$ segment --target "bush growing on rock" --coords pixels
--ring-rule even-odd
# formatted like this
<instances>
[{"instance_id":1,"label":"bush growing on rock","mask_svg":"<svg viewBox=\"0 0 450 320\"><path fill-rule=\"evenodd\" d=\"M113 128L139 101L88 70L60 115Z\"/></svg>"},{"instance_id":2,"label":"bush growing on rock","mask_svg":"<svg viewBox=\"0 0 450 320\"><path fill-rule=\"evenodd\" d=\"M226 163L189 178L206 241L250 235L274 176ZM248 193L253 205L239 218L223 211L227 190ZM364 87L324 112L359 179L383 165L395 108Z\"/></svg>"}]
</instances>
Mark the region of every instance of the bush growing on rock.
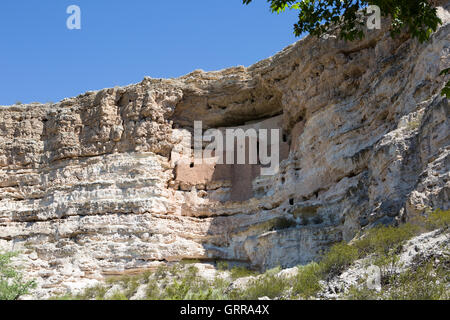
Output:
<instances>
[{"instance_id":1,"label":"bush growing on rock","mask_svg":"<svg viewBox=\"0 0 450 320\"><path fill-rule=\"evenodd\" d=\"M258 273L245 267L241 267L243 266L239 267L233 267L230 271L231 277L233 280L237 280L236 279L250 276L254 276Z\"/></svg>"},{"instance_id":2,"label":"bush growing on rock","mask_svg":"<svg viewBox=\"0 0 450 320\"><path fill-rule=\"evenodd\" d=\"M420 265L409 271L397 274L392 274L389 283L384 283L380 292L370 289L363 285L355 285L350 288L343 298L350 300L440 300L448 300L450 297L450 293L448 289L448 259L435 266L431 261Z\"/></svg>"},{"instance_id":3,"label":"bush growing on rock","mask_svg":"<svg viewBox=\"0 0 450 320\"><path fill-rule=\"evenodd\" d=\"M380 255L387 255L391 250L395 250L399 249L403 242L409 239L419 232L419 227L410 223L404 224L397 227L389 226L378 226L372 229L368 230L366 234L360 240L356 241L354 245L359 251L361 255L367 255L373 253Z\"/></svg>"},{"instance_id":4,"label":"bush growing on rock","mask_svg":"<svg viewBox=\"0 0 450 320\"><path fill-rule=\"evenodd\" d=\"M392 300L446 300L450 298L447 288L448 282L448 265L446 268L444 264L435 267L431 261L409 272L405 272L398 275L394 278L385 298Z\"/></svg>"},{"instance_id":5,"label":"bush growing on rock","mask_svg":"<svg viewBox=\"0 0 450 320\"><path fill-rule=\"evenodd\" d=\"M256 278L251 281L248 286L241 290L236 291L231 293L231 297L234 299L255 300L261 297L267 297L271 299L280 298L284 296L287 292L289 287L290 287L288 279L276 274L282 269L280 268L276 268L271 270L270 270Z\"/></svg>"},{"instance_id":6,"label":"bush growing on rock","mask_svg":"<svg viewBox=\"0 0 450 320\"><path fill-rule=\"evenodd\" d=\"M333 245L327 253L323 257L320 263L320 266L322 270L322 273L328 277L332 277L338 274L353 263L359 256L358 249L344 242Z\"/></svg>"},{"instance_id":7,"label":"bush growing on rock","mask_svg":"<svg viewBox=\"0 0 450 320\"><path fill-rule=\"evenodd\" d=\"M427 221L427 226L429 230L440 229L448 230L448 229L450 225L450 210L445 210L438 209L433 212L428 216Z\"/></svg>"},{"instance_id":8,"label":"bush growing on rock","mask_svg":"<svg viewBox=\"0 0 450 320\"><path fill-rule=\"evenodd\" d=\"M294 295L298 295L302 298L307 299L316 295L322 288L320 284L320 280L322 280L322 269L320 265L314 262L304 266L299 266L299 270L297 275L294 280L293 293Z\"/></svg>"},{"instance_id":9,"label":"bush growing on rock","mask_svg":"<svg viewBox=\"0 0 450 320\"><path fill-rule=\"evenodd\" d=\"M11 265L13 257L17 256L17 253L8 252L10 253L0 253L0 300L18 300L22 296L28 294L36 285L35 281L28 281L24 280L22 274L18 271Z\"/></svg>"}]
</instances>

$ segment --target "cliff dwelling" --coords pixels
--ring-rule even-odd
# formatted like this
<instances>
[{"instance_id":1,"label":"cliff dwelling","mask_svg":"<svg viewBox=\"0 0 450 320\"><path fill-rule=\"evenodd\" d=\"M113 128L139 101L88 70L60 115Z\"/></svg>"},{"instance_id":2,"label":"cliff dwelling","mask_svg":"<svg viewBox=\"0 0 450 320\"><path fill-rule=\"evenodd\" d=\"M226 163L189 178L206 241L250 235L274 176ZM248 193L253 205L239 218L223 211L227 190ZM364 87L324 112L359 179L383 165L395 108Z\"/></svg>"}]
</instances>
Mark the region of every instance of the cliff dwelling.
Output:
<instances>
[{"instance_id":1,"label":"cliff dwelling","mask_svg":"<svg viewBox=\"0 0 450 320\"><path fill-rule=\"evenodd\" d=\"M249 155L251 145L249 137L246 137L245 145L246 159L245 164L238 164L237 157L237 152L234 152L234 159L233 164L227 164L225 160L227 155L222 156L223 163L218 163L217 158L206 159L201 164L196 164L193 158L181 159L175 163L175 184L176 188L186 191L191 191L193 187L197 190L212 191L221 188L227 190L220 197L215 199L222 202L231 201L245 201L254 197L254 189L253 182L261 173L261 163L259 158L257 164L250 164ZM234 127L220 128L220 130L233 129L241 129L245 131L249 129L253 129L257 130L264 129L268 130L279 129L279 141L270 141L268 148L268 154L272 152L271 144L278 143L279 147L279 154L278 161L280 162L288 158L290 149L287 135L282 128L283 124L283 115L272 117L264 120L249 122L242 126ZM191 133L185 130L186 139L191 139ZM260 141L256 141L257 149L259 154ZM234 142L234 150L238 149L236 139ZM225 148L224 153L230 151Z\"/></svg>"}]
</instances>

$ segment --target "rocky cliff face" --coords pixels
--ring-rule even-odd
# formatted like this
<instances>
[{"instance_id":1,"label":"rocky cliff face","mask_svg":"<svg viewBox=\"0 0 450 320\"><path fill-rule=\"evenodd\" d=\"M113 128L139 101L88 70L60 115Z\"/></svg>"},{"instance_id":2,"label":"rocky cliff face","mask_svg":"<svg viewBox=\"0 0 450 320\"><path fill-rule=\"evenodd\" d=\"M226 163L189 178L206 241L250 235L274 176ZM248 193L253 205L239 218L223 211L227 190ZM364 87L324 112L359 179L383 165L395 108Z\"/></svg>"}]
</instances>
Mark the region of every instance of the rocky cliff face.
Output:
<instances>
[{"instance_id":1,"label":"rocky cliff face","mask_svg":"<svg viewBox=\"0 0 450 320\"><path fill-rule=\"evenodd\" d=\"M450 209L450 111L447 100L439 95L444 82L438 71L450 66L450 14L447 8L438 8L444 23L428 43L421 44L404 36L393 41L385 30L371 32L364 41L346 43L332 36L322 39L307 37L272 57L247 68L237 67L215 72L197 71L177 79L145 79L139 84L91 92L53 104L0 107L0 249L22 251L21 261L28 277L37 278L39 283L38 297L62 293L68 288L82 287L111 275L142 272L163 263L188 259L236 261L263 268L279 265L286 267L309 262L332 243L351 240L361 229L377 223L394 223L423 212L428 208ZM188 139L195 120L202 120L204 129L234 127L265 122L282 129L286 152L278 173L272 176L255 176L252 167L234 167L221 170L217 167L193 168L174 159Z\"/></svg>"}]
</instances>

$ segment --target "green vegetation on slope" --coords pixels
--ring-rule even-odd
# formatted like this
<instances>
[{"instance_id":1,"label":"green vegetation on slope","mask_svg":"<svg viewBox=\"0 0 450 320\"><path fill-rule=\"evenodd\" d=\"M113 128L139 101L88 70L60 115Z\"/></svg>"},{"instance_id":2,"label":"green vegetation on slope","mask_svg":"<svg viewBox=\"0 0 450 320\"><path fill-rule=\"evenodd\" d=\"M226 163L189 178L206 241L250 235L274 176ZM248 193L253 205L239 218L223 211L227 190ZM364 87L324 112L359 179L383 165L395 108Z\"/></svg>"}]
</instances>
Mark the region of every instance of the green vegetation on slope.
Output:
<instances>
[{"instance_id":1,"label":"green vegetation on slope","mask_svg":"<svg viewBox=\"0 0 450 320\"><path fill-rule=\"evenodd\" d=\"M30 289L34 288L37 284L33 281L27 281L23 280L23 275L12 266L12 258L18 255L14 253L9 252L4 254L0 253L0 300L16 300L20 298L20 297L29 293Z\"/></svg>"},{"instance_id":2,"label":"green vegetation on slope","mask_svg":"<svg viewBox=\"0 0 450 320\"><path fill-rule=\"evenodd\" d=\"M280 268L272 269L258 275L253 271L240 267L230 268L226 262L218 263L217 268L221 273L228 272L228 277L217 276L213 281L209 281L200 276L196 267L188 264L181 264L171 267L163 266L153 273L147 273L137 276L127 276L109 279L106 284L90 288L78 295L68 295L58 299L110 299L114 300L129 299L135 295L139 287L144 287L145 293L139 298L151 300L210 300L247 299L252 300L264 297L275 299L306 299L315 298L323 289L325 283L341 273L359 259L370 257L370 262L382 269L382 288L380 292L368 289L364 286L353 286L343 298L352 299L448 299L449 271L450 262L447 258L436 262L418 261L413 272L396 273L391 271L399 266L398 256L404 242L424 232L440 229L447 234L450 223L450 211L438 210L428 214L427 218L417 219L412 223L407 223L397 227L387 226L378 226L369 230L357 240L350 244L338 243L331 247L322 257L319 262L313 262L304 266L299 266L297 275L289 277L279 275ZM249 276L254 276L241 286L230 285L237 279L243 279ZM116 292L105 294L113 288L118 288Z\"/></svg>"}]
</instances>

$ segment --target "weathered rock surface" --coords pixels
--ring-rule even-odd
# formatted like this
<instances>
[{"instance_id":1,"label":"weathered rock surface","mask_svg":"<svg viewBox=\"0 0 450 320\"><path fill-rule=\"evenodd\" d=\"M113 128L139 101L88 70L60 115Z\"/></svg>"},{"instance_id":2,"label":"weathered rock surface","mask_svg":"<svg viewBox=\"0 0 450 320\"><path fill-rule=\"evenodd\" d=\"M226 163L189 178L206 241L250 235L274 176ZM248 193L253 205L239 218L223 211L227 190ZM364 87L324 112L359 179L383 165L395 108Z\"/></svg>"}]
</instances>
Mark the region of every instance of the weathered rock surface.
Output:
<instances>
[{"instance_id":1,"label":"weathered rock surface","mask_svg":"<svg viewBox=\"0 0 450 320\"><path fill-rule=\"evenodd\" d=\"M448 6L438 9L444 23L428 43L421 44L406 37L392 40L386 30L370 32L365 40L346 44L332 36L322 39L307 37L272 57L247 68L237 67L215 72L197 71L177 79L145 79L139 84L91 92L53 104L0 107L0 248L4 250L22 250L21 261L28 277L38 279L37 297L42 298L94 283L109 275L134 273L153 268L166 261L222 259L243 262L263 268L279 265L290 267L313 260L320 251L337 241L351 240L360 229L378 223L392 223L421 213L428 208L450 209L450 111L447 100L439 94L445 82L438 72L450 66L450 15ZM181 152L196 120L201 120L205 129L243 126L281 115L281 126L289 151L276 175L254 177L247 168L229 170L218 179L204 180L208 175L187 174L189 181L176 174L179 164L171 158ZM235 189L240 177L246 181L245 190ZM248 200L232 200L243 192L250 195Z\"/></svg>"}]
</instances>

